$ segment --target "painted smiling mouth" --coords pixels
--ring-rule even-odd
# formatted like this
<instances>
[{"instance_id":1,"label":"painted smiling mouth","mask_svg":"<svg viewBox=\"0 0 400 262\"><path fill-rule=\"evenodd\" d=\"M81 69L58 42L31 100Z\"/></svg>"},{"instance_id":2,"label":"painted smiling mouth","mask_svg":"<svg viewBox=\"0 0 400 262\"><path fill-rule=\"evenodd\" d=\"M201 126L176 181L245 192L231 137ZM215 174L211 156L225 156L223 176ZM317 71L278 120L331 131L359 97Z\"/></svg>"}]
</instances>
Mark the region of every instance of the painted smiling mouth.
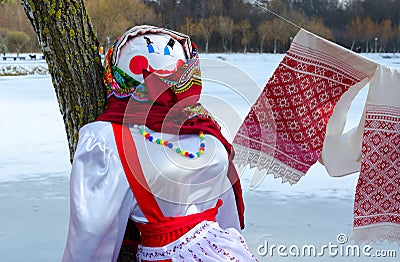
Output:
<instances>
[{"instance_id":1,"label":"painted smiling mouth","mask_svg":"<svg viewBox=\"0 0 400 262\"><path fill-rule=\"evenodd\" d=\"M176 72L184 63L185 62L181 59L177 60L175 68L171 70L163 69L156 69L151 66L147 58L143 56L135 56L130 60L129 67L132 73L138 75L142 75L143 71L147 71L151 73L153 73L161 77L170 75Z\"/></svg>"}]
</instances>

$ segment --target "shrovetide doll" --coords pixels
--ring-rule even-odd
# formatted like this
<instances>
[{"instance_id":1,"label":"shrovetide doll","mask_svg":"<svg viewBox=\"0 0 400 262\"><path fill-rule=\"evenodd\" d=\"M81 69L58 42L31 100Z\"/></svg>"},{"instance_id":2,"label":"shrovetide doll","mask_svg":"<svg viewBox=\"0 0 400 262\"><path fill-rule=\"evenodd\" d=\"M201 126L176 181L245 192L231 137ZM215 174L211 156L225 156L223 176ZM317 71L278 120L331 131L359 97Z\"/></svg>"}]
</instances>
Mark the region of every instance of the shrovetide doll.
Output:
<instances>
[{"instance_id":1,"label":"shrovetide doll","mask_svg":"<svg viewBox=\"0 0 400 262\"><path fill-rule=\"evenodd\" d=\"M238 176L231 161L232 147L222 135L218 124L199 102L201 90L201 78L198 53L195 46L186 35L166 29L149 26L135 26L119 37L106 55L104 80L107 90L107 108L95 122L85 125L80 131L79 141L72 166L70 188L70 220L67 243L62 261L117 261L128 219L133 220L141 235L137 251L137 261L251 261L256 260L249 252L242 236L239 231L243 226L243 204Z\"/></svg>"}]
</instances>

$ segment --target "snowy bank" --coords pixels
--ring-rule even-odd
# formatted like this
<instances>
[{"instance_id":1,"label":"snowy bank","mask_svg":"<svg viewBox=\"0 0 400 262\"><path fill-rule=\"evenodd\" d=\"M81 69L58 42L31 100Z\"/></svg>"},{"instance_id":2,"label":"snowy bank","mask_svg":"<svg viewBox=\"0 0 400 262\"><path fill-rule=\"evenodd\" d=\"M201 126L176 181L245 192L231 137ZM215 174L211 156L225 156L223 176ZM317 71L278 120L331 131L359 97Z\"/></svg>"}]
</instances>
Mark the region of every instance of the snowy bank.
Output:
<instances>
[{"instance_id":1,"label":"snowy bank","mask_svg":"<svg viewBox=\"0 0 400 262\"><path fill-rule=\"evenodd\" d=\"M48 74L48 66L42 54L32 54L34 55L26 54L21 54L18 56L15 54L8 54L5 56L0 54L0 76L12 76L35 75L44 75Z\"/></svg>"}]
</instances>

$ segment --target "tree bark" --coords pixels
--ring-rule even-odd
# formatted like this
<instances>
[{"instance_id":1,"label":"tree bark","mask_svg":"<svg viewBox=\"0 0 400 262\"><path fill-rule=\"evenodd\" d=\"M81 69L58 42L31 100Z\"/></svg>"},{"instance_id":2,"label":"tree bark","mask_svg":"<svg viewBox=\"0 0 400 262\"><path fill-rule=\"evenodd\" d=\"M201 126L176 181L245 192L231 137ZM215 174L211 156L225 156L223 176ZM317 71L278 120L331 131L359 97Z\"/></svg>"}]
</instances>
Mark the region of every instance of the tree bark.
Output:
<instances>
[{"instance_id":1,"label":"tree bark","mask_svg":"<svg viewBox=\"0 0 400 262\"><path fill-rule=\"evenodd\" d=\"M39 43L46 58L61 113L64 121L70 152L70 158L72 162L78 139L78 133L80 128L87 123L94 120L102 111L105 104L105 90L102 80L103 69L98 51L98 41L82 0L20 0L38 37Z\"/></svg>"},{"instance_id":2,"label":"tree bark","mask_svg":"<svg viewBox=\"0 0 400 262\"><path fill-rule=\"evenodd\" d=\"M99 54L97 37L82 0L21 0L22 5L38 37L39 43L46 58L61 113L64 121L70 152L70 158L72 162L78 140L79 129L84 125L94 120L103 111L106 99L105 87L102 82L103 68ZM135 256L132 245L122 246L118 261L135 261ZM127 227L126 238L135 233Z\"/></svg>"}]
</instances>

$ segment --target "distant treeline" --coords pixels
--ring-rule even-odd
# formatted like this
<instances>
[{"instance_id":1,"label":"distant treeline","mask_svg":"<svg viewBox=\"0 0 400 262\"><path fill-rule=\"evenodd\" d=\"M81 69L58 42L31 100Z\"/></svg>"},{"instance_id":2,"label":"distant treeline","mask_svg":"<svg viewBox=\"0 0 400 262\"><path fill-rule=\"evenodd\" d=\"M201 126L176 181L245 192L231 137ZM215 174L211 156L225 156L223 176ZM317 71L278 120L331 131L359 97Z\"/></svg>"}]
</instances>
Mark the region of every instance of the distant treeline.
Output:
<instances>
[{"instance_id":1,"label":"distant treeline","mask_svg":"<svg viewBox=\"0 0 400 262\"><path fill-rule=\"evenodd\" d=\"M98 34L100 45L107 49L114 39L133 25L150 24L177 30L183 33L189 34L199 47L200 52L274 52L281 53L287 50L298 29L297 27L272 14L269 10L276 13L297 25L352 50L359 52L398 52L400 48L400 0L265 0L261 1L227 0L83 0ZM30 52L39 51L35 34L32 29L18 1L0 1L0 52Z\"/></svg>"}]
</instances>

